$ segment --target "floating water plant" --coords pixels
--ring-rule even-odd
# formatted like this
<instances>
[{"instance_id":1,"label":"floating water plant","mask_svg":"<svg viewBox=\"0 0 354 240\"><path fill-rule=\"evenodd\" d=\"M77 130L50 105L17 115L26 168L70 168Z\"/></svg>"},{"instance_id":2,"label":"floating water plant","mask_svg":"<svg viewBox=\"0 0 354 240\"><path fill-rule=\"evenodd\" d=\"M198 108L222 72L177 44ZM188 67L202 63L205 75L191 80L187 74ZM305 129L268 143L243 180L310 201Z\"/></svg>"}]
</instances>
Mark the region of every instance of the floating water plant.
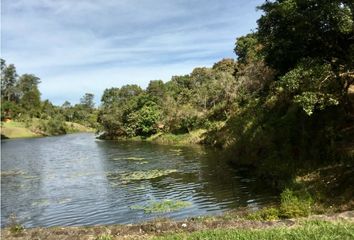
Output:
<instances>
[{"instance_id":1,"label":"floating water plant","mask_svg":"<svg viewBox=\"0 0 354 240\"><path fill-rule=\"evenodd\" d=\"M158 201L151 201L147 204L143 206L137 205L135 205L131 206L131 209L144 210L145 213L159 213L176 211L190 206L192 205L190 202L177 200L165 199L166 200Z\"/></svg>"},{"instance_id":2,"label":"floating water plant","mask_svg":"<svg viewBox=\"0 0 354 240\"><path fill-rule=\"evenodd\" d=\"M125 181L142 180L157 178L163 176L167 175L171 173L177 172L177 170L173 169L169 169L163 170L153 169L155 170L140 171L136 171L128 173L124 173L120 175L121 180Z\"/></svg>"},{"instance_id":3,"label":"floating water plant","mask_svg":"<svg viewBox=\"0 0 354 240\"><path fill-rule=\"evenodd\" d=\"M21 175L25 175L26 173L26 172L19 170L11 170L7 171L1 171L0 174L1 177L14 176Z\"/></svg>"},{"instance_id":4,"label":"floating water plant","mask_svg":"<svg viewBox=\"0 0 354 240\"><path fill-rule=\"evenodd\" d=\"M143 164L147 164L149 162L147 161L138 161L140 162L136 162L136 164L141 164L139 165Z\"/></svg>"},{"instance_id":5,"label":"floating water plant","mask_svg":"<svg viewBox=\"0 0 354 240\"><path fill-rule=\"evenodd\" d=\"M135 161L140 161L145 160L145 158L139 157L129 157L124 159Z\"/></svg>"},{"instance_id":6,"label":"floating water plant","mask_svg":"<svg viewBox=\"0 0 354 240\"><path fill-rule=\"evenodd\" d=\"M42 199L38 200L32 203L32 206L48 206L50 205L50 201L47 199Z\"/></svg>"},{"instance_id":7,"label":"floating water plant","mask_svg":"<svg viewBox=\"0 0 354 240\"><path fill-rule=\"evenodd\" d=\"M62 198L64 199L60 199L56 202L59 204L65 204L72 201L72 199L68 198Z\"/></svg>"}]
</instances>

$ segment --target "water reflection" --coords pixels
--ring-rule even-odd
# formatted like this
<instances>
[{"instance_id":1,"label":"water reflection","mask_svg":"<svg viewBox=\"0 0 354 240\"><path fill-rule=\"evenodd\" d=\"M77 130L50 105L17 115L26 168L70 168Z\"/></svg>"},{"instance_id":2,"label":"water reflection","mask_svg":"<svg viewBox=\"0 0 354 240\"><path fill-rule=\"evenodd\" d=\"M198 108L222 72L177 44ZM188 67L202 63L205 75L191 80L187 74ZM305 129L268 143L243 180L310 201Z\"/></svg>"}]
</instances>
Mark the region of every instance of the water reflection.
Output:
<instances>
[{"instance_id":1,"label":"water reflection","mask_svg":"<svg viewBox=\"0 0 354 240\"><path fill-rule=\"evenodd\" d=\"M134 223L139 221L151 219L157 216L163 216L175 218L182 218L205 214L219 213L226 210L247 205L260 206L274 200L275 194L262 186L254 179L241 176L238 171L227 165L218 151L209 150L199 147L184 147L164 146L148 143L103 141L95 139L93 134L76 134L65 136L35 139L7 140L2 141L2 171L20 170L26 173L1 178L2 193L2 225L6 224L8 214L15 213L26 227L41 226L113 224L118 223ZM142 210L130 209L131 205L144 205L145 201L172 199L192 202L191 207L174 212L163 214L145 214ZM178 170L156 178L128 181L124 181L118 176L136 171L148 172L155 169L164 170L173 169ZM112 172L116 174L116 178L109 177Z\"/></svg>"}]
</instances>

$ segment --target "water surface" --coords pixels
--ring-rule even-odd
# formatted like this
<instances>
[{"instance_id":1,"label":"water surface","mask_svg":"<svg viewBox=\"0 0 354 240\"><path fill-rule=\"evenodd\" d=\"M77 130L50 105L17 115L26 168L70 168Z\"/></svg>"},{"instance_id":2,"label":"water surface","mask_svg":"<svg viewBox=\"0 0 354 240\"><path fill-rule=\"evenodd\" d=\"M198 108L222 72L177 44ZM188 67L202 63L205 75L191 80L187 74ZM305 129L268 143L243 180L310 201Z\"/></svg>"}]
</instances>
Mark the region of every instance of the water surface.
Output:
<instances>
[{"instance_id":1,"label":"water surface","mask_svg":"<svg viewBox=\"0 0 354 240\"><path fill-rule=\"evenodd\" d=\"M54 137L11 140L2 140L1 145L2 149L1 206L1 221L2 227L6 225L10 214L15 214L18 219L25 227L49 226L96 225L135 223L158 217L169 217L175 219L181 219L194 216L218 214L231 209L248 206L256 208L275 200L275 194L254 178L247 177L239 170L232 168L224 161L220 152L199 147L187 147L165 146L144 142L121 142L96 140L94 134L86 133L81 133ZM143 205L150 201L156 201L165 199L188 201L192 203L190 207L169 213L146 214L143 210L130 208L134 205ZM147 180L125 181L110 177L112 173L125 173L135 171L146 171L154 169L174 169L178 171L161 177Z\"/></svg>"}]
</instances>

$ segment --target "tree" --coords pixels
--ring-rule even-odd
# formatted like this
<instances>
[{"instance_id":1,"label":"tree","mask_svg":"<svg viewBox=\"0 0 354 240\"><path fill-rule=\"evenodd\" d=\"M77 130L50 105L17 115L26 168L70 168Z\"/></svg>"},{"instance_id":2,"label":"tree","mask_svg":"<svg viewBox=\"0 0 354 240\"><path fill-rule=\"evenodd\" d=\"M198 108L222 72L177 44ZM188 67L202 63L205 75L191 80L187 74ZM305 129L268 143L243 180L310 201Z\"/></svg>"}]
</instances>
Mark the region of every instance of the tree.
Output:
<instances>
[{"instance_id":1,"label":"tree","mask_svg":"<svg viewBox=\"0 0 354 240\"><path fill-rule=\"evenodd\" d=\"M94 94L90 93L85 93L83 97L80 100L80 104L85 108L89 110L92 110L93 109L95 104L94 103Z\"/></svg>"},{"instance_id":2,"label":"tree","mask_svg":"<svg viewBox=\"0 0 354 240\"><path fill-rule=\"evenodd\" d=\"M155 98L156 98L157 101L162 101L166 93L166 89L164 84L162 80L154 80L150 81L148 86L146 90L147 93L151 96Z\"/></svg>"},{"instance_id":3,"label":"tree","mask_svg":"<svg viewBox=\"0 0 354 240\"><path fill-rule=\"evenodd\" d=\"M261 59L260 49L262 48L257 38L257 34L256 33L253 33L237 38L235 46L234 51L238 57L238 62L244 64L248 63L252 61L259 60Z\"/></svg>"},{"instance_id":4,"label":"tree","mask_svg":"<svg viewBox=\"0 0 354 240\"><path fill-rule=\"evenodd\" d=\"M315 58L320 59L324 62L331 63L333 68L339 70L342 65L343 68L353 70L354 62L353 52L354 48L354 40L353 36L354 32L354 5L353 1L345 0L277 0L275 1L268 1L258 8L264 11L264 15L258 20L258 38L261 44L264 46L263 51L267 64L279 71L280 75L284 74L297 65L299 61L305 58Z\"/></svg>"},{"instance_id":5,"label":"tree","mask_svg":"<svg viewBox=\"0 0 354 240\"><path fill-rule=\"evenodd\" d=\"M11 64L7 66L6 67L4 59L1 62L1 72L2 70L1 79L1 92L2 98L6 99L9 101L14 100L15 96L15 88L17 80L18 75L17 74L15 66Z\"/></svg>"},{"instance_id":6,"label":"tree","mask_svg":"<svg viewBox=\"0 0 354 240\"><path fill-rule=\"evenodd\" d=\"M17 87L19 91L20 97L20 102L21 106L33 116L39 114L40 106L41 105L40 98L40 92L38 88L38 84L40 83L40 79L34 75L32 74L23 74L19 79Z\"/></svg>"},{"instance_id":7,"label":"tree","mask_svg":"<svg viewBox=\"0 0 354 240\"><path fill-rule=\"evenodd\" d=\"M71 108L71 103L69 101L65 101L62 105L61 107L65 109Z\"/></svg>"},{"instance_id":8,"label":"tree","mask_svg":"<svg viewBox=\"0 0 354 240\"><path fill-rule=\"evenodd\" d=\"M22 95L29 92L33 91L34 89L38 89L38 86L40 82L40 78L32 74L23 74L19 79L17 86L20 91ZM22 97L21 95L20 97Z\"/></svg>"},{"instance_id":9,"label":"tree","mask_svg":"<svg viewBox=\"0 0 354 240\"><path fill-rule=\"evenodd\" d=\"M236 71L236 64L234 60L235 59L225 58L218 62L213 65L212 69L216 71L222 72L226 72L232 75L234 75Z\"/></svg>"}]
</instances>

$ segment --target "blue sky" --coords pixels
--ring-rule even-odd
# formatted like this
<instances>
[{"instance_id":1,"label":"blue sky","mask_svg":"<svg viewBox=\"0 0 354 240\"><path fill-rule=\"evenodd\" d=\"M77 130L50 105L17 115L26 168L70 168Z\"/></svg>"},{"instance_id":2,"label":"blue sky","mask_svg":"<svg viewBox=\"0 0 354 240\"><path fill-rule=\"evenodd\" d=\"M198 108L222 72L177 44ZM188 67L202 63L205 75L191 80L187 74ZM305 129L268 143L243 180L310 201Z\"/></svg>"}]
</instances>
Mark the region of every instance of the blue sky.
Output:
<instances>
[{"instance_id":1,"label":"blue sky","mask_svg":"<svg viewBox=\"0 0 354 240\"><path fill-rule=\"evenodd\" d=\"M210 66L220 59L230 57L235 58L233 51L235 39L256 29L256 21L262 13L255 10L264 0L2 0L1 13L2 17L1 28L1 56L9 63L14 63L19 74L32 73L41 78L40 90L42 94L42 99L48 99L59 106L66 100L76 104L85 92L95 93L97 104L105 88L121 86L127 84L137 84L145 88L150 80L161 79L167 82L172 76L190 73L194 67Z\"/></svg>"}]
</instances>

